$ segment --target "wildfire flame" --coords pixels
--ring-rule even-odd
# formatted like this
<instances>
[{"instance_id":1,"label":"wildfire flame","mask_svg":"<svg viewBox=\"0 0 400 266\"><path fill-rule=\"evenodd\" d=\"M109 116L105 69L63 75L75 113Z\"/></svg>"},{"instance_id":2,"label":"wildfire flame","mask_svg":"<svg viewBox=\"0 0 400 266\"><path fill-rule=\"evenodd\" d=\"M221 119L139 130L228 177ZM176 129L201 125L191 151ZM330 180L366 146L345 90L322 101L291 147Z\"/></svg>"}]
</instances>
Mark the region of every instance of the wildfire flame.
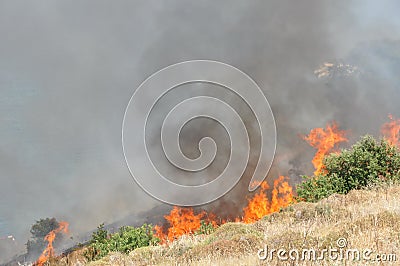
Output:
<instances>
[{"instance_id":1,"label":"wildfire flame","mask_svg":"<svg viewBox=\"0 0 400 266\"><path fill-rule=\"evenodd\" d=\"M386 123L382 126L381 131L384 136L385 140L386 138L390 144L396 146L400 148L400 119L396 119L391 115L387 116L389 117L390 121Z\"/></svg>"},{"instance_id":2,"label":"wildfire flame","mask_svg":"<svg viewBox=\"0 0 400 266\"><path fill-rule=\"evenodd\" d=\"M164 233L164 227L156 225L154 228L155 230L155 234L163 243L167 240L172 241L183 235L196 233L194 232L199 229L201 225L202 220L212 224L215 228L217 225L215 215L211 213L207 214L205 211L195 214L193 208L182 208L174 206L170 213L164 217L169 224L169 226L166 233Z\"/></svg>"},{"instance_id":3,"label":"wildfire flame","mask_svg":"<svg viewBox=\"0 0 400 266\"><path fill-rule=\"evenodd\" d=\"M53 246L53 243L56 237L56 236L59 232L68 233L68 228L69 224L68 223L64 221L60 221L59 223L59 227L53 230L47 234L44 238L44 240L48 242L48 244L44 251L42 253L38 260L37 260L35 264L39 266L42 266L49 258L54 257L55 254Z\"/></svg>"},{"instance_id":4,"label":"wildfire flame","mask_svg":"<svg viewBox=\"0 0 400 266\"><path fill-rule=\"evenodd\" d=\"M281 176L274 181L274 187L272 191L271 201L269 201L265 191L270 188L266 182L261 182L261 189L253 198L248 201L248 205L243 209L244 215L242 221L245 223L252 223L273 212L279 211L279 209L287 206L293 201L293 197L292 188L286 180L287 179L285 176Z\"/></svg>"},{"instance_id":5,"label":"wildfire flame","mask_svg":"<svg viewBox=\"0 0 400 266\"><path fill-rule=\"evenodd\" d=\"M325 172L324 167L323 160L326 155L331 152L335 145L341 142L348 141L345 136L346 132L338 129L337 123L334 120L331 124L327 124L326 129L320 128L316 128L311 130L308 136L302 137L313 147L318 149L312 161L313 164L316 170L315 169L314 175L321 174Z\"/></svg>"},{"instance_id":6,"label":"wildfire flame","mask_svg":"<svg viewBox=\"0 0 400 266\"><path fill-rule=\"evenodd\" d=\"M252 223L260 219L266 215L280 210L280 208L288 206L293 200L292 188L286 180L288 178L281 176L274 181L274 185L270 202L265 192L269 189L268 183L264 182L261 183L261 189L253 198L248 200L248 205L243 209L244 215L242 219L238 218L235 219L236 222ZM167 240L172 241L183 235L192 234L200 228L202 219L209 224L211 223L215 228L218 224L226 222L223 220L219 222L214 214L203 211L195 215L193 208L181 208L175 206L168 215L164 216L170 226L166 229L162 226L156 225L154 228L155 234L164 244Z\"/></svg>"},{"instance_id":7,"label":"wildfire flame","mask_svg":"<svg viewBox=\"0 0 400 266\"><path fill-rule=\"evenodd\" d=\"M252 223L256 222L266 215L276 212L294 202L293 190L288 181L288 177L280 176L273 183L273 188L271 192L271 199L268 198L267 192L270 188L266 182L255 181L251 186L256 186L260 185L260 190L252 198L248 200L247 206L243 208L243 218L235 218L235 222ZM201 226L203 221L215 227L227 221L223 220L218 222L214 214L203 211L196 214L192 208L183 208L174 206L168 215L164 216L169 225L162 226L156 225L154 229L156 237L160 238L161 242L172 241L183 235L192 234L196 232ZM315 128L310 131L309 135L303 137L311 146L318 149L312 161L315 168L314 176L326 172L323 162L324 157L333 150L336 144L347 141L346 135L346 131L339 129L337 124L334 120L331 124L327 124L325 128ZM68 233L68 222L61 221L58 228L48 233L43 239L49 243L35 264L41 266L50 258L55 255L53 244L57 234L61 232ZM384 124L381 129L382 133L391 145L395 145L400 148L400 119L396 119L389 115L390 121Z\"/></svg>"},{"instance_id":8,"label":"wildfire flame","mask_svg":"<svg viewBox=\"0 0 400 266\"><path fill-rule=\"evenodd\" d=\"M254 186L260 185L260 191L248 200L247 206L243 208L243 218L235 218L235 222L253 223L259 220L263 217L274 212L278 211L282 208L286 207L294 201L293 190L289 184L286 176L279 176L273 183L273 188L271 192L271 199L268 199L267 192L270 187L266 182L254 183ZM162 226L156 225L154 228L155 234L164 244L167 240L172 241L183 235L193 233L200 228L202 219L215 227L219 224L213 214L207 214L205 211L195 214L193 208L181 208L175 206L168 215L163 216L170 226ZM312 146L317 148L317 152L312 161L313 164L316 169L314 173L316 175L324 171L323 159L325 155L332 151L336 144L348 140L345 136L345 131L339 130L335 121L323 128L313 128L308 136L302 137Z\"/></svg>"}]
</instances>

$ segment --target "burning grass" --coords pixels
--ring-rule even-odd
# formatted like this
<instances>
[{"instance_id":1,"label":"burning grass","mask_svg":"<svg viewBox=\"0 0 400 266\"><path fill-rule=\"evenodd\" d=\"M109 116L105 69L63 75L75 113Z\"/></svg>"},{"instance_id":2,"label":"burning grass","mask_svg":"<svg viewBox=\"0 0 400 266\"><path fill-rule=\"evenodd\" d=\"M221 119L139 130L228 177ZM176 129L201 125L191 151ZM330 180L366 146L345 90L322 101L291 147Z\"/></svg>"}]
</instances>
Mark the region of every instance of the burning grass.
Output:
<instances>
[{"instance_id":1,"label":"burning grass","mask_svg":"<svg viewBox=\"0 0 400 266\"><path fill-rule=\"evenodd\" d=\"M317 203L298 203L267 216L253 224L235 223L227 223L221 226L214 232L208 236L200 235L186 235L169 244L139 248L128 254L113 253L99 261L93 262L88 265L248 265L262 265L257 256L257 250L265 245L274 248L295 248L312 247L316 248L335 247L338 237L346 237L350 248L370 248L381 253L393 253L400 250L400 239L398 233L400 229L400 207L397 203L400 199L400 185L395 185L390 187L369 189L353 191L346 195L335 194ZM318 265L330 265L328 261L320 261ZM317 265L314 263L305 261L302 265ZM271 264L282 265L275 260Z\"/></svg>"},{"instance_id":2,"label":"burning grass","mask_svg":"<svg viewBox=\"0 0 400 266\"><path fill-rule=\"evenodd\" d=\"M243 209L243 216L234 220L238 222L251 223L258 221L266 215L278 211L292 203L293 199L293 194L292 187L289 185L287 177L281 176L273 181L273 188L271 192L271 199L268 198L267 193L270 188L266 182L261 182L261 189L252 198L248 199L248 204ZM194 234L201 228L202 223L211 226L214 228L222 224L226 221L216 219L216 214L203 212L196 214L192 208L182 208L175 206L168 215L163 216L167 222L164 226L158 225L154 226L155 234L163 243L170 242L178 238L183 235Z\"/></svg>"},{"instance_id":3,"label":"burning grass","mask_svg":"<svg viewBox=\"0 0 400 266\"><path fill-rule=\"evenodd\" d=\"M202 221L214 227L218 224L214 214L210 213L208 215L205 211L195 214L193 208L182 208L175 206L174 207L169 214L163 217L168 221L169 226L165 229L166 227L156 225L154 228L156 237L157 236L163 244L167 241L172 241L177 238L183 235L192 234L201 228Z\"/></svg>"},{"instance_id":4,"label":"burning grass","mask_svg":"<svg viewBox=\"0 0 400 266\"><path fill-rule=\"evenodd\" d=\"M365 190L368 186L362 186L364 190L352 191L346 195L332 194L336 191L332 189L323 195L328 197L316 203L301 202L294 205L293 190L286 177L282 176L273 181L272 190L266 182L261 182L259 191L251 198L243 209L243 216L236 218L234 223L218 220L214 214L203 211L197 213L191 208L174 207L165 217L166 223L154 227L155 234L161 241L161 245L136 248L128 254L113 252L90 265L169 265L173 264L192 265L233 265L237 264L256 265L261 263L257 257L257 250L265 245L275 248L298 249L306 247L320 249L334 247L338 238L345 237L353 248L371 248L377 251L391 253L400 248L400 239L398 235L400 220L400 210L397 204L400 196L400 186L392 184L392 187ZM335 162L323 159L332 152L336 144L347 141L344 131L339 129L335 121L326 127L313 129L304 139L317 150L312 162L315 168L314 177L326 177L332 170L328 162ZM399 147L399 137L400 121L390 117L391 121L381 128L390 149L384 149L391 154L387 158L393 159L395 146ZM315 178L310 184L319 188L324 189L326 179ZM352 174L351 169L337 176L339 179L347 176L363 180L364 176L359 177ZM372 144L376 140L365 139L359 144ZM66 262L61 259L57 265L69 265L68 254ZM334 158L347 155L349 151L335 154ZM46 249L43 253L54 255ZM398 169L397 164L393 164L394 170ZM306 261L304 265L315 265ZM323 260L319 265L326 265Z\"/></svg>"},{"instance_id":5,"label":"burning grass","mask_svg":"<svg viewBox=\"0 0 400 266\"><path fill-rule=\"evenodd\" d=\"M248 205L243 209L244 215L242 221L245 223L252 223L257 221L263 217L271 213L276 212L292 203L293 199L293 193L292 188L287 181L288 178L281 175L278 179L274 180L274 187L272 193L271 201L267 198L266 192L269 188L268 184L264 181L261 185L261 189L253 198L248 201Z\"/></svg>"}]
</instances>

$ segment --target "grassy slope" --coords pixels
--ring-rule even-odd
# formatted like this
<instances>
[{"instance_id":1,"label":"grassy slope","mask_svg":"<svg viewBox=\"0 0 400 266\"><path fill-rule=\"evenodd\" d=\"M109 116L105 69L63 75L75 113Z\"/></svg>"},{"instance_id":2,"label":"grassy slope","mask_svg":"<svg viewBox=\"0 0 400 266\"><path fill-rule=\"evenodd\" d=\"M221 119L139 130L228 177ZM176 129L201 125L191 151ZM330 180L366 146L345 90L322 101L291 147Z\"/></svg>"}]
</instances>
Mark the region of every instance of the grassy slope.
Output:
<instances>
[{"instance_id":1,"label":"grassy slope","mask_svg":"<svg viewBox=\"0 0 400 266\"><path fill-rule=\"evenodd\" d=\"M400 185L387 188L353 191L346 195L333 195L317 203L298 203L280 212L265 217L259 222L248 225L240 223L227 223L218 228L213 234L206 236L186 236L167 245L140 248L133 251L128 255L117 253L113 253L99 261L92 262L88 265L257 265L262 264L257 257L257 250L266 244L270 248L282 248L291 249L336 247L336 240L340 237L348 238L348 248L369 248L381 253L396 253L399 261L400 257ZM74 265L79 260L83 262L80 250L69 255L69 263L66 257L58 261L55 265ZM263 261L264 265L287 265L284 263L275 261ZM320 262L320 265L331 265L332 262ZM303 265L316 265L309 263L304 263Z\"/></svg>"}]
</instances>

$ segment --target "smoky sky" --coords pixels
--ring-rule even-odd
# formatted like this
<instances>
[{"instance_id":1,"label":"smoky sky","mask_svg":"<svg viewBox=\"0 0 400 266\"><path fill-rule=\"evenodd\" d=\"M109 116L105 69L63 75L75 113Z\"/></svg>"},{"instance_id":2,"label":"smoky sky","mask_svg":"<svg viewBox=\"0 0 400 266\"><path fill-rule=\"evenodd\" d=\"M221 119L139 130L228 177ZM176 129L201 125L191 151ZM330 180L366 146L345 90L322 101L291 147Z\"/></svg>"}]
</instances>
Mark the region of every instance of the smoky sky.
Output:
<instances>
[{"instance_id":1,"label":"smoky sky","mask_svg":"<svg viewBox=\"0 0 400 266\"><path fill-rule=\"evenodd\" d=\"M211 59L231 64L251 76L263 90L275 115L278 136L277 153L272 172L287 175L292 160L308 174L313 171L310 161L314 152L298 135L308 133L311 128L324 126L329 121L336 120L342 129L350 129L350 139L356 139L363 133L379 134L379 127L387 118L388 112L399 117L400 21L398 14L400 4L396 1L229 1L62 1L0 1L0 194L0 236L12 234L22 243L26 242L30 226L39 218L52 217L70 222L73 235L93 229L102 222L111 223L127 215L148 209L160 203L141 190L131 177L124 160L121 139L121 129L124 112L130 98L141 82L156 71L171 64L191 59ZM361 74L356 77L335 77L331 79L317 79L312 72L326 61L350 63L359 67Z\"/></svg>"}]
</instances>

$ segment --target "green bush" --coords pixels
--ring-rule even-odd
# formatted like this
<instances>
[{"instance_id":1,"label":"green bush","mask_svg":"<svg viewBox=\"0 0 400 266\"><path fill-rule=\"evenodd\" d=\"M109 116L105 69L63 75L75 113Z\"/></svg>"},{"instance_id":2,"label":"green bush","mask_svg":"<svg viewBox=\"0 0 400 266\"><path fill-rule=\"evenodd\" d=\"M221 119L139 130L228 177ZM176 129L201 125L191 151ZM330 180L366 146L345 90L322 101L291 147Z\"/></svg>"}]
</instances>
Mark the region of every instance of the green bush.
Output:
<instances>
[{"instance_id":1,"label":"green bush","mask_svg":"<svg viewBox=\"0 0 400 266\"><path fill-rule=\"evenodd\" d=\"M96 260L101 258L105 256L111 252L117 252L128 253L137 248L157 244L160 240L153 235L153 229L152 225L145 224L137 228L129 226L125 226L120 228L118 232L113 234L109 234L104 228L104 224L101 224L98 228L98 230L92 234L92 238L89 245L85 255L88 260Z\"/></svg>"},{"instance_id":2,"label":"green bush","mask_svg":"<svg viewBox=\"0 0 400 266\"><path fill-rule=\"evenodd\" d=\"M211 222L209 223L203 220L201 220L201 223L199 229L196 230L195 235L205 234L206 235L210 234L215 231L215 228Z\"/></svg>"},{"instance_id":3,"label":"green bush","mask_svg":"<svg viewBox=\"0 0 400 266\"><path fill-rule=\"evenodd\" d=\"M338 153L333 153L327 156L324 160L324 164L326 168L326 173L316 176L303 176L306 180L297 186L297 193L299 198L306 201L315 202L334 193L345 194L354 189L360 189L377 183L399 181L400 177L400 152L398 148L389 144L386 140L376 140L371 136L367 135L351 147L351 149L345 149Z\"/></svg>"}]
</instances>

